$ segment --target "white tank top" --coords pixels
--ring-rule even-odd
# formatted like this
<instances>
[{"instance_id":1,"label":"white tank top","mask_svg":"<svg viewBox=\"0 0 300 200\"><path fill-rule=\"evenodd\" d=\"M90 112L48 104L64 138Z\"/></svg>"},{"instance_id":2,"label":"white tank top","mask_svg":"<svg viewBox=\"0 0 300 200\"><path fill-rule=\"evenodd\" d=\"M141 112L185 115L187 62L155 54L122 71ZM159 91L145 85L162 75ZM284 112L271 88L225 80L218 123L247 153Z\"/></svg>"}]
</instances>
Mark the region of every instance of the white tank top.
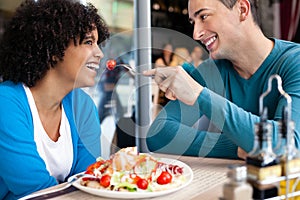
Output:
<instances>
[{"instance_id":1,"label":"white tank top","mask_svg":"<svg viewBox=\"0 0 300 200\"><path fill-rule=\"evenodd\" d=\"M64 180L69 174L72 166L73 158L73 150L72 139L71 135L70 126L64 110L63 105L62 106L62 114L60 127L59 132L60 132L60 136L56 142L55 142L49 138L41 122L36 106L34 99L30 90L27 86L23 85L27 96L31 111L33 120L34 132L34 140L36 144L38 153L44 161L46 165L47 170L49 171L50 175L56 178L60 182L64 181Z\"/></svg>"}]
</instances>

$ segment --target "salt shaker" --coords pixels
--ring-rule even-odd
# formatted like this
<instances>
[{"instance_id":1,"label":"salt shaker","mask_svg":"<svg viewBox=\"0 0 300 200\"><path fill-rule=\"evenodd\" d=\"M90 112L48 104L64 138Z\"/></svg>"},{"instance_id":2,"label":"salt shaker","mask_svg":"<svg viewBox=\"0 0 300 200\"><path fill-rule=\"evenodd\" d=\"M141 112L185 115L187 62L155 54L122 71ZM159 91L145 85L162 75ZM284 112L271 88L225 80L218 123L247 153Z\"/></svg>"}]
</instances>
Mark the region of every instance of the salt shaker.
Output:
<instances>
[{"instance_id":1,"label":"salt shaker","mask_svg":"<svg viewBox=\"0 0 300 200\"><path fill-rule=\"evenodd\" d=\"M247 170L246 166L240 165L230 165L229 168L229 172L228 170L227 177L229 178L229 182L225 183L223 187L223 199L226 200L252 200L252 196L253 190L252 186L248 183L247 182Z\"/></svg>"}]
</instances>

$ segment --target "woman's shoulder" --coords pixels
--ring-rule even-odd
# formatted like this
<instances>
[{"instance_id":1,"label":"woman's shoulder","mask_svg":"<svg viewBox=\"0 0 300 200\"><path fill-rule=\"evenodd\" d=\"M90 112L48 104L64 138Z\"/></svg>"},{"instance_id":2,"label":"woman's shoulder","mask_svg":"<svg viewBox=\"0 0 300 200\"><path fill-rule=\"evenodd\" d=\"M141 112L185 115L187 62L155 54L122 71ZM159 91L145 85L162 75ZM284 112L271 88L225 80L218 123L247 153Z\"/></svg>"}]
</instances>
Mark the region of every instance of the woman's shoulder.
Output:
<instances>
[{"instance_id":1,"label":"woman's shoulder","mask_svg":"<svg viewBox=\"0 0 300 200\"><path fill-rule=\"evenodd\" d=\"M10 81L0 82L0 97L2 97L8 99L12 98L16 98L21 99L19 98L24 97L26 96L25 93L22 83L14 83Z\"/></svg>"},{"instance_id":2,"label":"woman's shoulder","mask_svg":"<svg viewBox=\"0 0 300 200\"><path fill-rule=\"evenodd\" d=\"M29 113L30 110L25 90L22 83L18 83L16 84L12 82L8 81L7 81L0 83L0 110L4 112L2 116L3 117L5 117L7 113L15 112L15 114L20 112Z\"/></svg>"},{"instance_id":3,"label":"woman's shoulder","mask_svg":"<svg viewBox=\"0 0 300 200\"><path fill-rule=\"evenodd\" d=\"M87 92L80 88L77 88L73 90L63 99L64 103L66 103L70 105L72 105L76 107L85 107L90 105L94 105L94 102L90 95Z\"/></svg>"}]
</instances>

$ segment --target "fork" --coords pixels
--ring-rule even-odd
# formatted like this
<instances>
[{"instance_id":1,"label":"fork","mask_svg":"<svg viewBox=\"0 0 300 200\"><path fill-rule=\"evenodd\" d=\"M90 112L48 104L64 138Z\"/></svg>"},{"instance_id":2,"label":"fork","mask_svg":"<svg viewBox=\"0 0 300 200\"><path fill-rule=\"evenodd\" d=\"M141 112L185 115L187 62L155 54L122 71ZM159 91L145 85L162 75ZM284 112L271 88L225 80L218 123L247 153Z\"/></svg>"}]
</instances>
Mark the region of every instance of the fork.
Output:
<instances>
[{"instance_id":1,"label":"fork","mask_svg":"<svg viewBox=\"0 0 300 200\"><path fill-rule=\"evenodd\" d=\"M80 178L85 177L96 177L94 176L89 174L81 173L76 175L71 179L69 178L67 182L61 184L53 187L55 187L55 189L50 190L46 188L46 189L39 191L36 192L23 197L19 200L27 200L37 197L42 197L42 196L56 193L60 192L60 191L68 189L68 188L73 185L71 184Z\"/></svg>"},{"instance_id":2,"label":"fork","mask_svg":"<svg viewBox=\"0 0 300 200\"><path fill-rule=\"evenodd\" d=\"M125 64L117 64L116 67L123 67L129 70L131 74L132 73L134 75L143 75L143 73L137 72L135 68L134 69L131 65Z\"/></svg>"},{"instance_id":3,"label":"fork","mask_svg":"<svg viewBox=\"0 0 300 200\"><path fill-rule=\"evenodd\" d=\"M128 64L116 64L116 61L114 59L110 59L106 61L106 68L110 70L112 70L116 68L117 67L123 67L127 69L132 75L143 75L143 73L138 72L135 70L137 69ZM152 77L154 76L149 76Z\"/></svg>"}]
</instances>

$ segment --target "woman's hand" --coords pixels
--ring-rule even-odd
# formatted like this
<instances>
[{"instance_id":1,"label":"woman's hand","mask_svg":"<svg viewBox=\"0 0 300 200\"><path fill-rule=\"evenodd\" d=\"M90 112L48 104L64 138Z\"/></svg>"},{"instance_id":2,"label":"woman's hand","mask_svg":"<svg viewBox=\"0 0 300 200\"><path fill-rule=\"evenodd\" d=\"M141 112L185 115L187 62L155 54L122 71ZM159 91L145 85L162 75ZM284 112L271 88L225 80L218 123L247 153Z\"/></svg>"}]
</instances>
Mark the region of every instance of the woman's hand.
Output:
<instances>
[{"instance_id":1,"label":"woman's hand","mask_svg":"<svg viewBox=\"0 0 300 200\"><path fill-rule=\"evenodd\" d=\"M175 66L177 67L170 67L156 68L151 70L145 71L142 73L146 76L154 76L154 80L158 85L161 90L165 92L165 96L169 99L171 100L175 100L177 99L188 105L193 105L202 91L203 90L203 86L202 86L197 82L180 66Z\"/></svg>"}]
</instances>

